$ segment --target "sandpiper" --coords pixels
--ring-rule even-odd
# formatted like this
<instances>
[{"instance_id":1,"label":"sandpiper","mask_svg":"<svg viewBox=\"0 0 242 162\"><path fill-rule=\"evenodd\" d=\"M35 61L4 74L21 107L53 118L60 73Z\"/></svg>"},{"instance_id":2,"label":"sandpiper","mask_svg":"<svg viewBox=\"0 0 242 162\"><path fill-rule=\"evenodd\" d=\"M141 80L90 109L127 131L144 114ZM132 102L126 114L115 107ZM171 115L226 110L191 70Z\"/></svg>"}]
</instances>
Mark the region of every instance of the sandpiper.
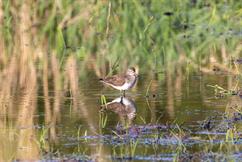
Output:
<instances>
[{"instance_id":1,"label":"sandpiper","mask_svg":"<svg viewBox=\"0 0 242 162\"><path fill-rule=\"evenodd\" d=\"M129 68L126 72L126 74L122 75L115 75L101 79L99 80L102 82L112 87L121 91L123 91L123 96L125 96L125 90L127 90L133 87L135 84L137 80L138 75L137 74L134 67Z\"/></svg>"}]
</instances>

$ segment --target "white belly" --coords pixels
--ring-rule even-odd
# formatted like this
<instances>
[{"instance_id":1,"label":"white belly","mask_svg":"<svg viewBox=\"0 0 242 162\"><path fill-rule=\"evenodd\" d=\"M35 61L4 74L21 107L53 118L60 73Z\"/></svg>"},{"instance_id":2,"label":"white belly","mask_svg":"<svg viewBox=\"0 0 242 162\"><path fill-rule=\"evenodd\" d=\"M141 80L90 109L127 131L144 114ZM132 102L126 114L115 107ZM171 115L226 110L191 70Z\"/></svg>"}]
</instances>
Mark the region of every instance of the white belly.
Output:
<instances>
[{"instance_id":1,"label":"white belly","mask_svg":"<svg viewBox=\"0 0 242 162\"><path fill-rule=\"evenodd\" d=\"M136 78L134 81L130 82L125 82L125 84L121 86L116 86L112 85L113 87L119 90L127 90L133 87L136 81Z\"/></svg>"}]
</instances>

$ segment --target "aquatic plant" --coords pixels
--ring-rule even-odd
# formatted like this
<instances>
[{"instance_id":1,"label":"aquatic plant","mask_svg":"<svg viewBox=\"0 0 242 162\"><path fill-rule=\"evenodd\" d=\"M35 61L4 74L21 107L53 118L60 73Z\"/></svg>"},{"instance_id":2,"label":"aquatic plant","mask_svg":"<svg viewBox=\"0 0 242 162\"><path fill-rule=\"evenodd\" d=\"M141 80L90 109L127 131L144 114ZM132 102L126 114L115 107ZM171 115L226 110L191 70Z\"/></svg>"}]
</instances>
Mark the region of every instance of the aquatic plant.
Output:
<instances>
[{"instance_id":1,"label":"aquatic plant","mask_svg":"<svg viewBox=\"0 0 242 162\"><path fill-rule=\"evenodd\" d=\"M130 157L134 157L135 156L135 152L138 144L139 143L138 139L136 140L135 138L134 140L130 140L129 147L130 145Z\"/></svg>"},{"instance_id":2,"label":"aquatic plant","mask_svg":"<svg viewBox=\"0 0 242 162\"><path fill-rule=\"evenodd\" d=\"M108 116L106 113L102 112L100 112L99 115L99 125L100 129L105 128L106 124L107 124Z\"/></svg>"},{"instance_id":3,"label":"aquatic plant","mask_svg":"<svg viewBox=\"0 0 242 162\"><path fill-rule=\"evenodd\" d=\"M214 90L215 96L219 97L219 96L223 97L221 96L226 96L237 95L237 94L236 90L229 90L225 89L222 87L218 85L207 85L208 87L212 87Z\"/></svg>"},{"instance_id":4,"label":"aquatic plant","mask_svg":"<svg viewBox=\"0 0 242 162\"><path fill-rule=\"evenodd\" d=\"M42 153L43 155L45 151L46 152L49 151L49 148L47 140L48 138L48 134L49 128L47 127L43 127L40 129L39 136L37 142Z\"/></svg>"},{"instance_id":5,"label":"aquatic plant","mask_svg":"<svg viewBox=\"0 0 242 162\"><path fill-rule=\"evenodd\" d=\"M101 103L101 107L103 107L107 109L107 103L105 95L101 95L100 97Z\"/></svg>"}]
</instances>

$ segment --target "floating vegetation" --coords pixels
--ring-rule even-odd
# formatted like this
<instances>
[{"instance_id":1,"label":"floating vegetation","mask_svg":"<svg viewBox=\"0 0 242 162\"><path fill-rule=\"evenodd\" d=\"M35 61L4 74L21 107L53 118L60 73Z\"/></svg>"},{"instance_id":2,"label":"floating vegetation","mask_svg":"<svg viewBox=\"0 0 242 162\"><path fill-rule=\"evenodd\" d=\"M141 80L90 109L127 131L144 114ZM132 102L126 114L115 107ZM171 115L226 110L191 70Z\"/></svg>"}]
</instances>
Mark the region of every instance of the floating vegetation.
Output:
<instances>
[{"instance_id":1,"label":"floating vegetation","mask_svg":"<svg viewBox=\"0 0 242 162\"><path fill-rule=\"evenodd\" d=\"M238 95L239 93L239 91L233 90L229 90L225 89L222 87L218 85L207 85L208 87L212 87L214 90L215 96L218 97L230 96L234 95Z\"/></svg>"}]
</instances>

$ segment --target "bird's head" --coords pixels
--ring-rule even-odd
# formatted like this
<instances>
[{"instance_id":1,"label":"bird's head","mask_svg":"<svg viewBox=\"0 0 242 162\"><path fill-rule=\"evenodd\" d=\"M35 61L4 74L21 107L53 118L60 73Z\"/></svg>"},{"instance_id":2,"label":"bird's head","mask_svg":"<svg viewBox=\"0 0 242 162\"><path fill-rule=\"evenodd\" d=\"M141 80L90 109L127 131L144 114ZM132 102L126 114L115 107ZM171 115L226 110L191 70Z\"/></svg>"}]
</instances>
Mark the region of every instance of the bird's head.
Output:
<instances>
[{"instance_id":1,"label":"bird's head","mask_svg":"<svg viewBox=\"0 0 242 162\"><path fill-rule=\"evenodd\" d=\"M134 67L130 67L127 71L126 74L129 75L137 76L137 75L136 71Z\"/></svg>"}]
</instances>

